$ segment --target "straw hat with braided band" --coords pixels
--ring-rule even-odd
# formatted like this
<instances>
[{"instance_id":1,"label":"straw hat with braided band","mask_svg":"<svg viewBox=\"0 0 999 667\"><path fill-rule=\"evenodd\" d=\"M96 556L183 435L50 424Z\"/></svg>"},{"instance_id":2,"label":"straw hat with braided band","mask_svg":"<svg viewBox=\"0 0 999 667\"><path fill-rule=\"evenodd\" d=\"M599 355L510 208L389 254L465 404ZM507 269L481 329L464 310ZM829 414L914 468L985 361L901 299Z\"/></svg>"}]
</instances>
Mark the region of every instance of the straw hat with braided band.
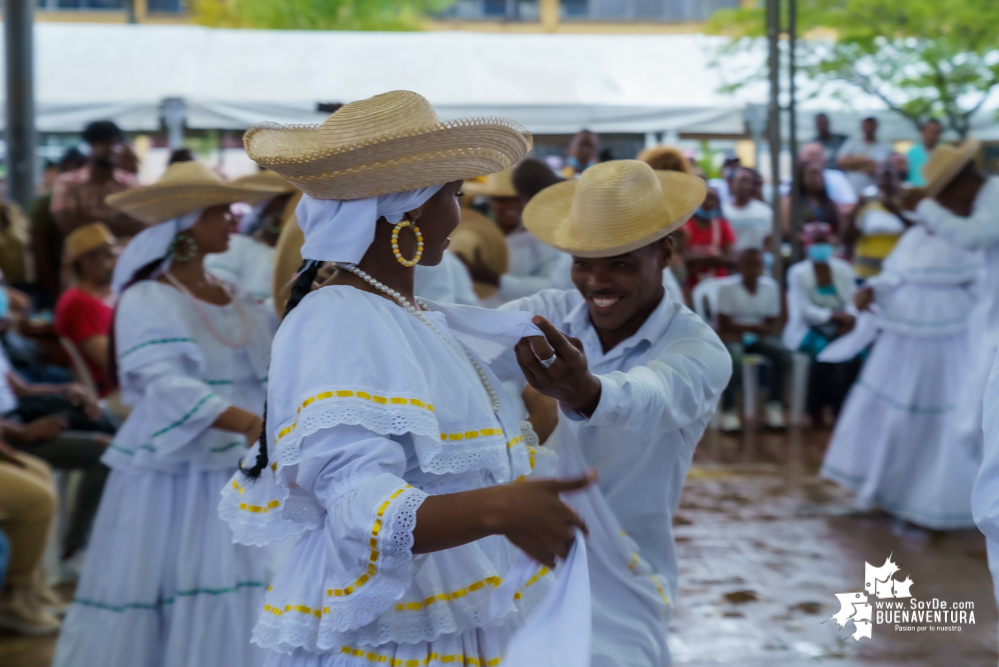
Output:
<instances>
[{"instance_id":1,"label":"straw hat with braided band","mask_svg":"<svg viewBox=\"0 0 999 667\"><path fill-rule=\"evenodd\" d=\"M928 197L936 197L974 158L980 149L980 142L973 138L969 138L957 146L946 144L938 145L931 153L923 167L922 171L926 184L925 190Z\"/></svg>"},{"instance_id":2,"label":"straw hat with braided band","mask_svg":"<svg viewBox=\"0 0 999 667\"><path fill-rule=\"evenodd\" d=\"M450 235L449 249L469 262L475 262L477 257L488 267L498 274L505 274L509 267L509 255L504 235L492 221L473 209L461 207L461 220L458 226ZM472 286L480 299L488 298L498 291L498 286L475 282Z\"/></svg>"},{"instance_id":3,"label":"straw hat with braided band","mask_svg":"<svg viewBox=\"0 0 999 667\"><path fill-rule=\"evenodd\" d=\"M516 165L499 172L466 180L462 186L462 191L466 196L475 197L481 196L494 197L518 197L512 178Z\"/></svg>"},{"instance_id":4,"label":"straw hat with braided band","mask_svg":"<svg viewBox=\"0 0 999 667\"><path fill-rule=\"evenodd\" d=\"M471 118L442 122L426 99L410 91L393 91L345 105L319 125L285 126L269 123L250 128L243 138L248 155L260 165L276 172L315 199L358 199L411 190L500 171L522 159L532 146L531 135L518 123L500 118Z\"/></svg>"},{"instance_id":5,"label":"straw hat with braided band","mask_svg":"<svg viewBox=\"0 0 999 667\"><path fill-rule=\"evenodd\" d=\"M106 200L107 204L144 223L157 224L212 206L241 202L255 204L282 193L281 188L252 184L239 185L222 180L217 174L199 162L190 161L171 164L155 184L134 188L108 196Z\"/></svg>"},{"instance_id":6,"label":"straw hat with braided band","mask_svg":"<svg viewBox=\"0 0 999 667\"><path fill-rule=\"evenodd\" d=\"M553 185L539 192L527 205L523 213L524 224L528 231L542 241L572 255L582 257L610 257L633 251L663 238L686 222L702 203L706 193L706 184L699 178L679 172L654 170L643 162L635 160L618 160L597 164L584 171L580 178Z\"/></svg>"}]
</instances>

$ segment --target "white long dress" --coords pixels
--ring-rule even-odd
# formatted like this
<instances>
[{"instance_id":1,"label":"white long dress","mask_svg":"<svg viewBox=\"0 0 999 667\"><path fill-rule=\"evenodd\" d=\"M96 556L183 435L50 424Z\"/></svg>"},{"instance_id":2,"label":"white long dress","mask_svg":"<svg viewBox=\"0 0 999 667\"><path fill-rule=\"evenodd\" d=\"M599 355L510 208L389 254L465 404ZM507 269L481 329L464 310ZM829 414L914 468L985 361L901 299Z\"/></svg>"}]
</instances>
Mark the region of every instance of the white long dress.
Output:
<instances>
[{"instance_id":1,"label":"white long dress","mask_svg":"<svg viewBox=\"0 0 999 667\"><path fill-rule=\"evenodd\" d=\"M954 440L953 427L958 395L969 367L968 320L975 303L974 288L980 279L983 261L980 253L966 251L921 227L909 228L884 263L882 273L869 280L881 309L880 332L862 372L847 397L821 470L822 476L855 490L860 508L879 506L894 515L924 527L942 530L973 526L970 502L971 488L978 469L976 454Z\"/></svg>"},{"instance_id":2,"label":"white long dress","mask_svg":"<svg viewBox=\"0 0 999 667\"><path fill-rule=\"evenodd\" d=\"M441 335L389 299L346 286L329 286L309 294L285 319L274 341L268 396L267 430L271 465L254 481L237 472L225 490L219 509L240 543L261 545L304 532L267 594L252 637L257 645L271 649L267 666L356 667L361 665L498 664L512 633L550 585L550 575L541 567L504 612L493 618L489 612L490 595L521 553L500 535L423 556L411 554L416 513L427 495L464 491L511 481L530 474L537 461L555 467L547 453L528 446L515 405L504 399L495 415L480 377L464 352L459 337L473 347L492 336L495 353L517 341L530 325L526 316L519 331L496 345L495 334L515 314L427 303L433 310L424 314ZM501 392L497 378L479 361L488 380Z\"/></svg>"},{"instance_id":3,"label":"white long dress","mask_svg":"<svg viewBox=\"0 0 999 667\"><path fill-rule=\"evenodd\" d=\"M237 350L222 344L211 333L185 296L169 285L145 280L126 290L120 301L114 327L123 402L134 408L102 460L112 468L97 515L82 575L58 642L54 664L58 667L211 667L221 665L260 666L265 653L249 644L255 609L262 603L267 577L263 553L233 543L230 528L216 516L218 494L248 449L243 436L211 428L211 423L231 405L259 414L263 407L270 342L276 323L272 312L241 291L228 306L201 305L219 334L235 342L248 330L247 344Z\"/></svg>"}]
</instances>

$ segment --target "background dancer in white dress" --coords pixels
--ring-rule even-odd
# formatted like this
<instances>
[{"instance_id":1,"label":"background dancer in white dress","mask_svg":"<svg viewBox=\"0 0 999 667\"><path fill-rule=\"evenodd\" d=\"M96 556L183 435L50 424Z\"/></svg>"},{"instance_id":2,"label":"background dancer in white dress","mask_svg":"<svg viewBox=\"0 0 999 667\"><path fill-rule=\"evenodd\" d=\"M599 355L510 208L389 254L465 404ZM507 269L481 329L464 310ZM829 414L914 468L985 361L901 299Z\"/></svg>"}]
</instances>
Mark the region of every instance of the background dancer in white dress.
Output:
<instances>
[{"instance_id":1,"label":"background dancer in white dress","mask_svg":"<svg viewBox=\"0 0 999 667\"><path fill-rule=\"evenodd\" d=\"M261 429L269 349L276 322L272 311L245 292L221 283L204 270L204 255L225 251L232 219L228 204L238 201L258 202L273 192L226 184L198 162L172 164L158 183L109 197L109 205L152 225L133 239L117 263L113 285L120 294L111 347L124 402L133 409L102 460L111 468L73 604L63 626L54 662L57 667L204 667L261 665L265 653L249 644L255 609L260 607L267 582L264 554L233 543L230 529L216 516L218 494Z\"/></svg>"},{"instance_id":2,"label":"background dancer in white dress","mask_svg":"<svg viewBox=\"0 0 999 667\"><path fill-rule=\"evenodd\" d=\"M264 440L248 459L255 465L234 475L219 507L240 543L261 544L304 533L269 590L253 635L256 644L270 649L268 667L358 667L362 665L497 665L524 614L548 587L547 567L567 554L581 520L557 496L589 485L589 478L511 482L540 470L545 454L529 446L531 431L522 432L517 406L506 398L479 352L497 353L526 335L541 335L527 315L418 302L413 294L414 266L439 263L459 218L458 195L462 177L510 165L531 147L530 135L516 123L495 119L471 119L441 124L427 101L413 92L397 91L346 105L315 128L254 127L245 135L249 156L301 186L305 193L297 213L305 238L302 267L273 347ZM492 614L490 597L519 554L514 544L540 562L509 602ZM320 262L335 261L339 271L309 295Z\"/></svg>"},{"instance_id":3,"label":"background dancer in white dress","mask_svg":"<svg viewBox=\"0 0 999 667\"><path fill-rule=\"evenodd\" d=\"M875 303L876 313L864 313L866 325L829 346L819 359L841 348L837 359L852 358L869 343L875 328L880 329L860 376L847 397L823 463L821 475L854 490L861 510L879 506L898 518L928 529L943 530L972 527L970 488L978 470L978 458L952 438L952 425L969 362L968 320L975 303L975 290L983 268L981 253L964 250L919 225L906 231L875 277L855 295L858 308L866 311Z\"/></svg>"},{"instance_id":4,"label":"background dancer in white dress","mask_svg":"<svg viewBox=\"0 0 999 667\"><path fill-rule=\"evenodd\" d=\"M560 402L561 435L575 440L587 464L596 467L600 478L597 487L620 526L604 533L621 544L587 543L593 607L593 667L661 667L671 664L666 639L668 617L679 586L672 522L692 456L732 372L731 358L719 338L696 314L668 297L660 276L673 255L669 233L684 223L703 201L706 186L700 178L674 171L656 171L641 161L621 160L593 165L578 178L540 191L524 211L527 230L573 256L572 276L576 290L547 290L501 307L535 314L558 358L546 368L525 343L517 344L517 355L505 354L494 366L502 378L524 377L537 391Z\"/></svg>"},{"instance_id":5,"label":"background dancer in white dress","mask_svg":"<svg viewBox=\"0 0 999 667\"><path fill-rule=\"evenodd\" d=\"M930 230L966 249L984 251L985 271L980 299L969 322L969 340L971 355L968 361L969 370L958 399L959 408L955 424L955 436L963 446L981 456L983 439L982 424L982 402L992 362L999 349L999 178L983 176L973 161L980 148L978 140L968 139L959 146L941 145L933 150L923 169L928 197L919 203L916 211Z\"/></svg>"}]
</instances>

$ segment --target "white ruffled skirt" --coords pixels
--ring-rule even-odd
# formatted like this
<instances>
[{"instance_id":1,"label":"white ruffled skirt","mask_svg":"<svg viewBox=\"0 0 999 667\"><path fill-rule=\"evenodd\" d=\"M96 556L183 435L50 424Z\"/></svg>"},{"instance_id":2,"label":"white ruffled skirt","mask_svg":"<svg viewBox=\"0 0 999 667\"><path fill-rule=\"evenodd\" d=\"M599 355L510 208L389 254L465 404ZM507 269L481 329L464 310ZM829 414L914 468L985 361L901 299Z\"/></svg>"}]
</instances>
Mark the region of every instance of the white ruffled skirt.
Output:
<instances>
[{"instance_id":1,"label":"white ruffled skirt","mask_svg":"<svg viewBox=\"0 0 999 667\"><path fill-rule=\"evenodd\" d=\"M954 420L962 386L968 375L967 335L963 332L940 337L917 337L882 330L860 376L848 396L823 463L821 475L856 491L858 504L862 509L878 506L898 517L929 529L948 530L975 526L971 510L971 491L980 465L975 455L954 438Z\"/></svg>"},{"instance_id":2,"label":"white ruffled skirt","mask_svg":"<svg viewBox=\"0 0 999 667\"><path fill-rule=\"evenodd\" d=\"M232 543L230 528L217 517L218 494L234 471L189 471L177 474L137 468L112 471L105 488L76 595L60 634L53 666L58 667L214 667L222 665L260 666L267 653L250 643L251 630L263 600L267 582L266 551Z\"/></svg>"}]
</instances>

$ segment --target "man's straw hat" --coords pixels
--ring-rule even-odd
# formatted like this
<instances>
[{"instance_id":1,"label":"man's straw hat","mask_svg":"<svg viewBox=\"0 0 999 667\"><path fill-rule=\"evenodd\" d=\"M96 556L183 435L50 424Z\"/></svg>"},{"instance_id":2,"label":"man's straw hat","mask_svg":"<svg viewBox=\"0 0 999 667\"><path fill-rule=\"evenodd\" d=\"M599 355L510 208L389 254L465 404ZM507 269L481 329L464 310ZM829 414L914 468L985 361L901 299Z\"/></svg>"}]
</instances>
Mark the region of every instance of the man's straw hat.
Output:
<instances>
[{"instance_id":1,"label":"man's straw hat","mask_svg":"<svg viewBox=\"0 0 999 667\"><path fill-rule=\"evenodd\" d=\"M514 186L512 176L517 166L512 166L499 172L466 180L462 186L462 192L469 197L487 196L492 197L517 197L518 194Z\"/></svg>"},{"instance_id":2,"label":"man's straw hat","mask_svg":"<svg viewBox=\"0 0 999 667\"><path fill-rule=\"evenodd\" d=\"M224 181L209 168L197 161L176 162L169 166L159 180L154 185L142 186L111 195L106 198L107 204L144 223L156 224L212 206L241 202L255 204L282 193L282 189L260 185L240 185Z\"/></svg>"},{"instance_id":3,"label":"man's straw hat","mask_svg":"<svg viewBox=\"0 0 999 667\"><path fill-rule=\"evenodd\" d=\"M925 189L928 197L934 197L940 193L976 155L980 149L980 142L973 138L969 138L957 146L946 144L938 145L931 153L923 167L922 171L926 184Z\"/></svg>"},{"instance_id":4,"label":"man's straw hat","mask_svg":"<svg viewBox=\"0 0 999 667\"><path fill-rule=\"evenodd\" d=\"M285 126L269 123L253 126L243 137L248 155L260 165L276 172L315 199L356 199L409 190L501 171L523 158L533 145L530 133L516 122L499 118L470 118L441 122L427 100L412 91L393 91L345 105L319 125Z\"/></svg>"},{"instance_id":5,"label":"man's straw hat","mask_svg":"<svg viewBox=\"0 0 999 667\"><path fill-rule=\"evenodd\" d=\"M470 262L475 262L477 253L484 264L500 275L505 274L509 267L509 258L505 238L497 226L490 220L472 208L461 207L461 220L458 226L450 235L451 242L448 249ZM474 288L478 297L482 300L495 294L498 288L492 285L481 283L474 283Z\"/></svg>"},{"instance_id":6,"label":"man's straw hat","mask_svg":"<svg viewBox=\"0 0 999 667\"><path fill-rule=\"evenodd\" d=\"M280 194L289 194L297 191L297 188L278 174L270 170L261 170L256 173L240 177L232 181L232 185L253 187L260 186L277 190L280 190Z\"/></svg>"},{"instance_id":7,"label":"man's straw hat","mask_svg":"<svg viewBox=\"0 0 999 667\"><path fill-rule=\"evenodd\" d=\"M65 238L63 252L63 260L66 265L70 265L86 254L99 248L116 244L116 238L107 226L101 222L95 222L78 227Z\"/></svg>"},{"instance_id":8,"label":"man's straw hat","mask_svg":"<svg viewBox=\"0 0 999 667\"><path fill-rule=\"evenodd\" d=\"M538 239L574 256L587 257L610 257L626 253L652 243L664 237L687 221L705 199L706 183L697 177L675 171L655 171L648 165L637 160L618 160L597 164L584 171L580 178L553 185L539 192L527 205L523 213L524 226Z\"/></svg>"}]
</instances>

